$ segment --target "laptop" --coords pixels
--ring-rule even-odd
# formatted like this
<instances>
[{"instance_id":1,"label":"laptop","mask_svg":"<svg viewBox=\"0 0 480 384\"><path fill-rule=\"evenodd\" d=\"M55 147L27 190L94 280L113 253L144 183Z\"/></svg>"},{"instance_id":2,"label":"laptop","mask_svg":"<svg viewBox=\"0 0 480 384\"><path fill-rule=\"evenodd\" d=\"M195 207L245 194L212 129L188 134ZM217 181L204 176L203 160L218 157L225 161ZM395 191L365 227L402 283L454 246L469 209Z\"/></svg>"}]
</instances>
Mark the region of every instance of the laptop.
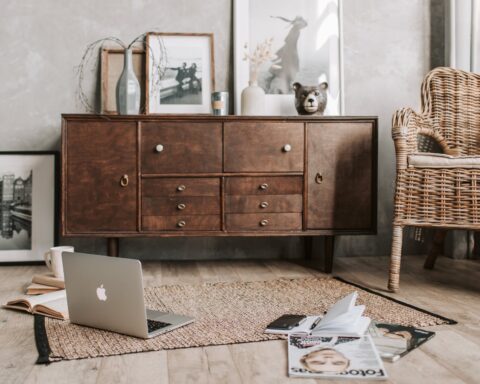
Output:
<instances>
[{"instance_id":1,"label":"laptop","mask_svg":"<svg viewBox=\"0 0 480 384\"><path fill-rule=\"evenodd\" d=\"M106 330L147 339L191 323L195 320L191 317L152 310L145 307L141 264L139 260L118 258L72 252L63 252L63 261L66 292L70 321L77 324Z\"/></svg>"}]
</instances>

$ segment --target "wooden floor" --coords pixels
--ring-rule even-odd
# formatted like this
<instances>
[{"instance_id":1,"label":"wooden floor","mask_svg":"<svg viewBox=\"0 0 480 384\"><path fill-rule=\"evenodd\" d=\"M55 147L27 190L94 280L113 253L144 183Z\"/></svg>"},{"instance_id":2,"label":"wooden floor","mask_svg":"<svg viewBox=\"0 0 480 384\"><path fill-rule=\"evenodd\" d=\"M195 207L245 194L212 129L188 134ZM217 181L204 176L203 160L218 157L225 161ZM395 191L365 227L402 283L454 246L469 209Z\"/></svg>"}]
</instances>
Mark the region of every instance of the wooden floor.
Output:
<instances>
[{"instance_id":1,"label":"wooden floor","mask_svg":"<svg viewBox=\"0 0 480 384\"><path fill-rule=\"evenodd\" d=\"M287 382L326 383L326 380L291 379L287 377L286 341L276 341L154 352L54 363L48 366L34 365L37 354L34 343L33 320L30 315L0 309L0 383L196 383L248 383L275 384ZM434 338L396 363L385 365L392 383L480 383L480 262L440 258L434 271L426 271L422 269L423 258L411 257L404 260L401 281L401 292L394 296L418 306L457 320L460 324L432 327L438 333ZM317 272L286 261L273 260L269 261L216 261L144 263L145 285L226 281L245 281L308 276ZM373 257L335 259L334 274L375 289L383 290L386 285L388 259ZM36 266L0 266L0 298L2 302L20 292L23 286L34 273L44 272L44 267Z\"/></svg>"}]
</instances>

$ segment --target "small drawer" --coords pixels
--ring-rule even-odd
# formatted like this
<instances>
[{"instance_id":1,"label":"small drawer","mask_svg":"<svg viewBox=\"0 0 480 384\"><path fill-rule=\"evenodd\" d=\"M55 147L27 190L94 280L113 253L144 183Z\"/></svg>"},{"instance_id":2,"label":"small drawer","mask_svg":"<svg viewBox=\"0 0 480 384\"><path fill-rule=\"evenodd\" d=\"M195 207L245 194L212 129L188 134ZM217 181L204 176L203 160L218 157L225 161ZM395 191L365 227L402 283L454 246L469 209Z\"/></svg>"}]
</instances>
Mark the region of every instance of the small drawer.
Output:
<instances>
[{"instance_id":1,"label":"small drawer","mask_svg":"<svg viewBox=\"0 0 480 384\"><path fill-rule=\"evenodd\" d=\"M260 213L267 212L271 213L273 212L282 213L297 213L302 212L302 195L267 195L263 196L237 195L228 195L225 200L225 208L227 213Z\"/></svg>"},{"instance_id":2,"label":"small drawer","mask_svg":"<svg viewBox=\"0 0 480 384\"><path fill-rule=\"evenodd\" d=\"M145 197L142 201L142 215L149 216L153 216L157 215L164 216L176 215L179 216L184 215L195 215L220 214L220 197L188 196L184 197Z\"/></svg>"},{"instance_id":3,"label":"small drawer","mask_svg":"<svg viewBox=\"0 0 480 384\"><path fill-rule=\"evenodd\" d=\"M304 168L304 123L264 122L230 122L224 124L224 168L225 172L302 172Z\"/></svg>"},{"instance_id":4,"label":"small drawer","mask_svg":"<svg viewBox=\"0 0 480 384\"><path fill-rule=\"evenodd\" d=\"M143 198L150 197L165 197L169 196L173 197L182 196L220 196L220 179L216 178L168 178L144 179L142 183L142 194Z\"/></svg>"},{"instance_id":5,"label":"small drawer","mask_svg":"<svg viewBox=\"0 0 480 384\"><path fill-rule=\"evenodd\" d=\"M226 229L229 231L256 231L261 230L265 231L288 230L302 230L302 213L268 213L266 214L226 214Z\"/></svg>"},{"instance_id":6,"label":"small drawer","mask_svg":"<svg viewBox=\"0 0 480 384\"><path fill-rule=\"evenodd\" d=\"M193 216L188 215L184 216L142 216L142 230L147 231L217 231L221 229L221 224L220 215L201 215Z\"/></svg>"},{"instance_id":7,"label":"small drawer","mask_svg":"<svg viewBox=\"0 0 480 384\"><path fill-rule=\"evenodd\" d=\"M275 176L273 177L229 177L226 181L226 194L231 195L281 195L302 194L303 188L303 176Z\"/></svg>"},{"instance_id":8,"label":"small drawer","mask_svg":"<svg viewBox=\"0 0 480 384\"><path fill-rule=\"evenodd\" d=\"M179 122L166 122L142 122L141 131L141 168L143 174L201 173L222 171L222 124L218 122L193 122L189 121Z\"/></svg>"}]
</instances>

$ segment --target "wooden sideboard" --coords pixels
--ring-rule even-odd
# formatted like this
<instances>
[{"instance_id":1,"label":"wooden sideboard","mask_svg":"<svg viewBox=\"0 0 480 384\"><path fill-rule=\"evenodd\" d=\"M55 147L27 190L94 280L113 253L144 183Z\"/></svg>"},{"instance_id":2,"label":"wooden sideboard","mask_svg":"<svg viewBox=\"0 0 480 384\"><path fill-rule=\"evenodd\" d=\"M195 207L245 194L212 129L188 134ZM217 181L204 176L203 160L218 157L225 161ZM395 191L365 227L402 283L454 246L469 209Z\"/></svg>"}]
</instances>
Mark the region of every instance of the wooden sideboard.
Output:
<instances>
[{"instance_id":1,"label":"wooden sideboard","mask_svg":"<svg viewBox=\"0 0 480 384\"><path fill-rule=\"evenodd\" d=\"M377 174L377 117L272 117L164 115L113 116L95 115L62 115L62 203L61 226L63 236L94 236L108 238L109 255L118 255L118 237L222 236L305 236L310 250L312 236L327 236L325 270L331 271L334 235L376 234Z\"/></svg>"}]
</instances>

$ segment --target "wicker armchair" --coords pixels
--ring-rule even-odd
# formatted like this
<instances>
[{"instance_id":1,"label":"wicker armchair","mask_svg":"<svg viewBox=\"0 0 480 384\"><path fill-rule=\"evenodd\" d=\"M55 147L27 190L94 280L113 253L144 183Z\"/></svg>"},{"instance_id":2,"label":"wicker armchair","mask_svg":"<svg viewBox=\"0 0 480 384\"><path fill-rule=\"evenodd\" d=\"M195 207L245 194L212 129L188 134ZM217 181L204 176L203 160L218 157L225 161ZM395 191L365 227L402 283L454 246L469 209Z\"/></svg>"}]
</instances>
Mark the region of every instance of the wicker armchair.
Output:
<instances>
[{"instance_id":1,"label":"wicker armchair","mask_svg":"<svg viewBox=\"0 0 480 384\"><path fill-rule=\"evenodd\" d=\"M388 288L395 293L399 288L399 280L403 230L404 226L446 228L480 229L480 76L475 74L449 68L436 68L426 76L422 85L422 112L418 114L411 109L398 110L393 116L392 135L395 145L397 170L390 272ZM426 136L436 141L444 154L421 153L419 146L419 135ZM434 259L425 264L433 267Z\"/></svg>"}]
</instances>

